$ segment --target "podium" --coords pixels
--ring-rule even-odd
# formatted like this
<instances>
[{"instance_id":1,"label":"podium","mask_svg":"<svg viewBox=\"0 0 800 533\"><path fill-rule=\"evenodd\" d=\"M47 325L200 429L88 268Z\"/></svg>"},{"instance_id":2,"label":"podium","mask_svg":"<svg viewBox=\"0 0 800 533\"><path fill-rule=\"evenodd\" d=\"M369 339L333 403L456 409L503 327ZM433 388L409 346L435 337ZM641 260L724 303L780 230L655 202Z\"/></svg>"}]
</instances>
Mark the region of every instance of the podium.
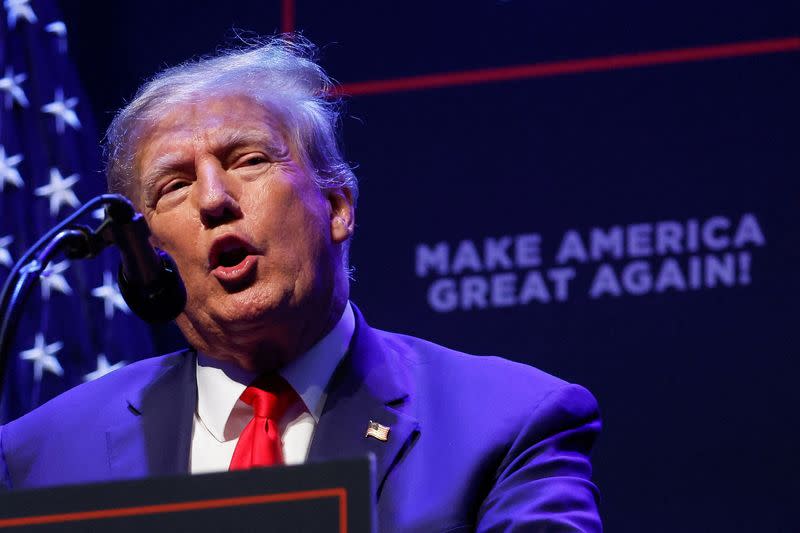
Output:
<instances>
[{"instance_id":1,"label":"podium","mask_svg":"<svg viewBox=\"0 0 800 533\"><path fill-rule=\"evenodd\" d=\"M70 532L148 533L185 531L190 532L351 533L374 533L374 458L370 456L357 459L311 464L189 476L180 476L14 491L0 493L0 531Z\"/></svg>"}]
</instances>

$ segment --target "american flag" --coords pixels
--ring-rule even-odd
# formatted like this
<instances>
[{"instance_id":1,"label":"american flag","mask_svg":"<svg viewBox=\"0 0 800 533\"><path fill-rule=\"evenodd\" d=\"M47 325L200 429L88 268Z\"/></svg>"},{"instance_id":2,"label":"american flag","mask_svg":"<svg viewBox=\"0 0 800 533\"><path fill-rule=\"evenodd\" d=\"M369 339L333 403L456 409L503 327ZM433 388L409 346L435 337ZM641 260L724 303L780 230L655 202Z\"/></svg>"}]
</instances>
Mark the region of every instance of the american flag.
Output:
<instances>
[{"instance_id":1,"label":"american flag","mask_svg":"<svg viewBox=\"0 0 800 533\"><path fill-rule=\"evenodd\" d=\"M105 191L105 183L100 167L98 140L90 115L90 110L68 56L68 29L60 17L54 0L4 0L0 30L0 204L0 286L4 282L14 262L46 231L89 199ZM117 252L109 249L93 260L75 262L59 256L52 261L29 297L8 360L0 414L0 423L14 419L73 386L98 377L140 357L151 354L153 348L149 328L130 312L116 287ZM83 223L97 227L103 214L96 212Z\"/></svg>"}]
</instances>

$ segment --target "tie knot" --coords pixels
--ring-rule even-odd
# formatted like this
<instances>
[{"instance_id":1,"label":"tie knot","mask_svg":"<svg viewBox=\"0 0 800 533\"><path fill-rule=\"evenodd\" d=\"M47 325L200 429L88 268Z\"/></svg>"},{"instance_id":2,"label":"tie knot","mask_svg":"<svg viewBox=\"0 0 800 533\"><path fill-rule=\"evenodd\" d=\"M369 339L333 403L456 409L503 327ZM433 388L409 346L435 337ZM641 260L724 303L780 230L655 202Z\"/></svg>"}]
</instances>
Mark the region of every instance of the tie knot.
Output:
<instances>
[{"instance_id":1,"label":"tie knot","mask_svg":"<svg viewBox=\"0 0 800 533\"><path fill-rule=\"evenodd\" d=\"M288 406L298 397L290 385L277 374L261 375L247 387L239 399L253 407L254 415L240 435L230 463L230 470L246 469L256 466L268 466L283 463L282 444L278 422L284 415Z\"/></svg>"},{"instance_id":2,"label":"tie knot","mask_svg":"<svg viewBox=\"0 0 800 533\"><path fill-rule=\"evenodd\" d=\"M254 417L277 420L281 418L294 397L294 392L290 385L282 378L277 375L271 375L266 377L261 376L248 386L239 398L244 402L254 408Z\"/></svg>"}]
</instances>

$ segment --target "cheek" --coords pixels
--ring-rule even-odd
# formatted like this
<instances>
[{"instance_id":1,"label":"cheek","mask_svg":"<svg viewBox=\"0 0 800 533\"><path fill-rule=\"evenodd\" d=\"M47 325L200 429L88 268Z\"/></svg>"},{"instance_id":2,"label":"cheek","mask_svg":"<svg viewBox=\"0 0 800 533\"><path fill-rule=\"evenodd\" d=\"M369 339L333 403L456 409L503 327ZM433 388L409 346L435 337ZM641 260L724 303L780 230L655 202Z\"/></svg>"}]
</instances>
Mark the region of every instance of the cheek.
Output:
<instances>
[{"instance_id":1,"label":"cheek","mask_svg":"<svg viewBox=\"0 0 800 533\"><path fill-rule=\"evenodd\" d=\"M266 233L267 246L289 259L292 255L300 261L306 261L318 255L319 248L330 240L328 224L329 217L324 200L316 189L306 190L289 181L284 181L279 183L272 183L257 194L251 197L257 200L251 203L252 212L260 213L261 227Z\"/></svg>"},{"instance_id":2,"label":"cheek","mask_svg":"<svg viewBox=\"0 0 800 533\"><path fill-rule=\"evenodd\" d=\"M302 259L309 270L318 266L329 245L329 236L327 230L326 215L308 208L310 206L304 206L305 208L293 213L291 224L293 229L289 238L289 245L297 257Z\"/></svg>"},{"instance_id":3,"label":"cheek","mask_svg":"<svg viewBox=\"0 0 800 533\"><path fill-rule=\"evenodd\" d=\"M159 217L158 221L151 224L151 243L169 254L177 264L182 275L190 273L189 266L198 260L198 235L193 229L192 221L183 219L178 220L171 217Z\"/></svg>"}]
</instances>

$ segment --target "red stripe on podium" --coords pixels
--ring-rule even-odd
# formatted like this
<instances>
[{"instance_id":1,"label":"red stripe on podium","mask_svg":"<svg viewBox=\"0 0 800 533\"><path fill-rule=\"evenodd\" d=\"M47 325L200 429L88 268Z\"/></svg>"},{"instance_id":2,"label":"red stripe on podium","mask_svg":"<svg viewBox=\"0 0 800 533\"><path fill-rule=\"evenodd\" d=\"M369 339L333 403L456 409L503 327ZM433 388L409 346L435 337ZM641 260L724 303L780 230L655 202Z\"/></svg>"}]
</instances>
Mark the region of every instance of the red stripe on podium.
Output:
<instances>
[{"instance_id":1,"label":"red stripe on podium","mask_svg":"<svg viewBox=\"0 0 800 533\"><path fill-rule=\"evenodd\" d=\"M286 493L246 496L184 502L118 508L34 516L0 519L0 528L94 520L191 511L294 501L313 499L330 498L334 497L338 499L339 513L339 533L347 533L347 490L341 486L335 488L292 492Z\"/></svg>"}]
</instances>

